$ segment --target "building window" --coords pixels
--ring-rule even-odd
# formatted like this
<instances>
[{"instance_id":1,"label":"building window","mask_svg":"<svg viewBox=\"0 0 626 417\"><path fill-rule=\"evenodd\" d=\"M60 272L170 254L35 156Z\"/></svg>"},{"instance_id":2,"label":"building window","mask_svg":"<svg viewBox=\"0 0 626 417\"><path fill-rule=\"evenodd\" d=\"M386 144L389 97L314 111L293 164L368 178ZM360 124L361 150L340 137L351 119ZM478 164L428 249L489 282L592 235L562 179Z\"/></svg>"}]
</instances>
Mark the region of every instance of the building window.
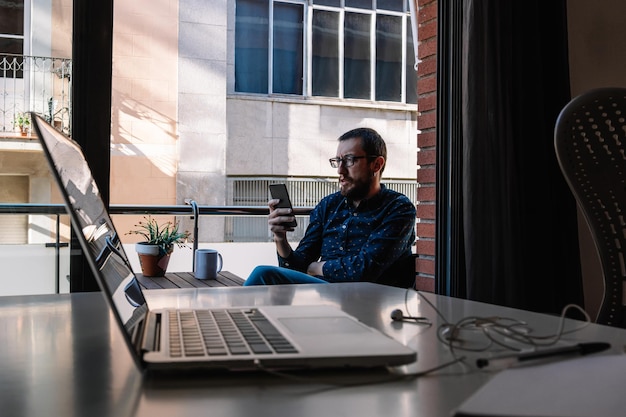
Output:
<instances>
[{"instance_id":1,"label":"building window","mask_svg":"<svg viewBox=\"0 0 626 417\"><path fill-rule=\"evenodd\" d=\"M272 0L236 0L235 55L235 91L247 93L300 95L408 103L416 103L416 76L414 68L413 40L408 0L294 0L290 1Z\"/></svg>"},{"instance_id":2,"label":"building window","mask_svg":"<svg viewBox=\"0 0 626 417\"><path fill-rule=\"evenodd\" d=\"M19 78L23 78L23 58L21 57L24 53L24 43L25 1L15 0L11 1L0 1L0 77Z\"/></svg>"},{"instance_id":3,"label":"building window","mask_svg":"<svg viewBox=\"0 0 626 417\"><path fill-rule=\"evenodd\" d=\"M301 95L303 90L303 25L304 11L302 5L297 5L286 3L275 2L274 7L272 61L272 91L276 93Z\"/></svg>"}]
</instances>

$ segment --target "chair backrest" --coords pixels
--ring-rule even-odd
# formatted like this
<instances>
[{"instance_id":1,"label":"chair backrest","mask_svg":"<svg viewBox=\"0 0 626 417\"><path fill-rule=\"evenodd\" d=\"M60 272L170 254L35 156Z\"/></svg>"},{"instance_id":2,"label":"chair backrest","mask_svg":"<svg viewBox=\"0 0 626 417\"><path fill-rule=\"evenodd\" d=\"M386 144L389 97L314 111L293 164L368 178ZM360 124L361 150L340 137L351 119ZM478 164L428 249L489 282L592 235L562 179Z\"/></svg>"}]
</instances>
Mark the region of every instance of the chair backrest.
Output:
<instances>
[{"instance_id":1,"label":"chair backrest","mask_svg":"<svg viewBox=\"0 0 626 417\"><path fill-rule=\"evenodd\" d=\"M626 315L624 287L626 276L626 88L600 88L585 93L573 99L563 108L556 122L555 135L555 150L563 174L585 218L599 254L604 280L604 294L596 321L602 324L626 328Z\"/></svg>"},{"instance_id":2,"label":"chair backrest","mask_svg":"<svg viewBox=\"0 0 626 417\"><path fill-rule=\"evenodd\" d=\"M378 279L375 283L386 285L403 288L415 288L416 272L416 255L412 254L399 259L386 270Z\"/></svg>"}]
</instances>

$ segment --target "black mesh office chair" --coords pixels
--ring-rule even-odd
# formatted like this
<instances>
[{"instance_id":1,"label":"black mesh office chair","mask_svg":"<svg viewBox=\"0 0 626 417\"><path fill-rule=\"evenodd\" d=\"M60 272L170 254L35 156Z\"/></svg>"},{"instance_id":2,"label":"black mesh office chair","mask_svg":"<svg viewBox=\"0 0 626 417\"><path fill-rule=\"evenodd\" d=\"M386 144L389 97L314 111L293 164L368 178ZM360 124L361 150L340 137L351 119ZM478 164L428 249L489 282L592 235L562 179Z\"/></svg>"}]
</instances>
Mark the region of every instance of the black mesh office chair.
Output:
<instances>
[{"instance_id":1,"label":"black mesh office chair","mask_svg":"<svg viewBox=\"0 0 626 417\"><path fill-rule=\"evenodd\" d=\"M592 90L573 99L563 108L556 122L555 135L555 150L563 174L588 224L600 258L604 282L604 294L596 321L602 324L626 328L626 302L624 290L626 275L626 88L603 88Z\"/></svg>"},{"instance_id":2,"label":"black mesh office chair","mask_svg":"<svg viewBox=\"0 0 626 417\"><path fill-rule=\"evenodd\" d=\"M412 254L398 260L387 269L375 282L380 284L403 288L415 288L416 272L416 255Z\"/></svg>"}]
</instances>

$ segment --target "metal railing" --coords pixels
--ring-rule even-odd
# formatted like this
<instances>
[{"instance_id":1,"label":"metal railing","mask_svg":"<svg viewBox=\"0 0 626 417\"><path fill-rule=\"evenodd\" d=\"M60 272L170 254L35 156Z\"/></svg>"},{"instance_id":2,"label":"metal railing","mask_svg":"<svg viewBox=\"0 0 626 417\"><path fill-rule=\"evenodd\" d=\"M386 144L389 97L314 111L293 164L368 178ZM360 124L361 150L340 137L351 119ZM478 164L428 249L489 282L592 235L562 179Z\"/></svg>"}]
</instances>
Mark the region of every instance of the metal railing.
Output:
<instances>
[{"instance_id":1,"label":"metal railing","mask_svg":"<svg viewBox=\"0 0 626 417\"><path fill-rule=\"evenodd\" d=\"M201 216L221 216L225 217L252 216L267 216L268 212L267 206L201 206L192 200L187 200L185 205L110 205L109 210L110 216L121 215L162 215L189 216L194 220L193 251L197 249L198 242L196 238L198 229L198 221ZM47 230L51 240L45 243L45 248L55 248L54 270L54 292L59 293L61 278L60 270L61 258L61 249L69 246L69 234L61 232L64 225L61 221L61 216L67 216L65 204L32 204L28 203L16 204L0 203L0 215L45 215L52 216L54 220L54 230ZM313 207L296 207L293 212L298 216L307 216ZM1 263L7 263L4 259Z\"/></svg>"},{"instance_id":2,"label":"metal railing","mask_svg":"<svg viewBox=\"0 0 626 417\"><path fill-rule=\"evenodd\" d=\"M31 111L39 113L58 129L70 136L71 118L71 86L72 60L66 58L4 54L0 56L0 132L13 132L18 130L16 120L20 114Z\"/></svg>"}]
</instances>

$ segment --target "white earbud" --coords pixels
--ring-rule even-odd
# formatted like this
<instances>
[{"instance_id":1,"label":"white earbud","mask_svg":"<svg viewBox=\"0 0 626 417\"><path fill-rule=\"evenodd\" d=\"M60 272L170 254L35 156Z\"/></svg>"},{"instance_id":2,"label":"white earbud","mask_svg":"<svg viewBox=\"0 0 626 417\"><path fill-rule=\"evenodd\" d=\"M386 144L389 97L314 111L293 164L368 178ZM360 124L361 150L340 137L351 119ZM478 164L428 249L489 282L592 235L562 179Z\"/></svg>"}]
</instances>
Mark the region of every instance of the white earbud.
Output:
<instances>
[{"instance_id":1,"label":"white earbud","mask_svg":"<svg viewBox=\"0 0 626 417\"><path fill-rule=\"evenodd\" d=\"M391 312L391 319L394 321L407 321L412 320L419 323L430 323L428 319L429 318L424 317L404 316L403 312L399 309L396 309Z\"/></svg>"}]
</instances>

